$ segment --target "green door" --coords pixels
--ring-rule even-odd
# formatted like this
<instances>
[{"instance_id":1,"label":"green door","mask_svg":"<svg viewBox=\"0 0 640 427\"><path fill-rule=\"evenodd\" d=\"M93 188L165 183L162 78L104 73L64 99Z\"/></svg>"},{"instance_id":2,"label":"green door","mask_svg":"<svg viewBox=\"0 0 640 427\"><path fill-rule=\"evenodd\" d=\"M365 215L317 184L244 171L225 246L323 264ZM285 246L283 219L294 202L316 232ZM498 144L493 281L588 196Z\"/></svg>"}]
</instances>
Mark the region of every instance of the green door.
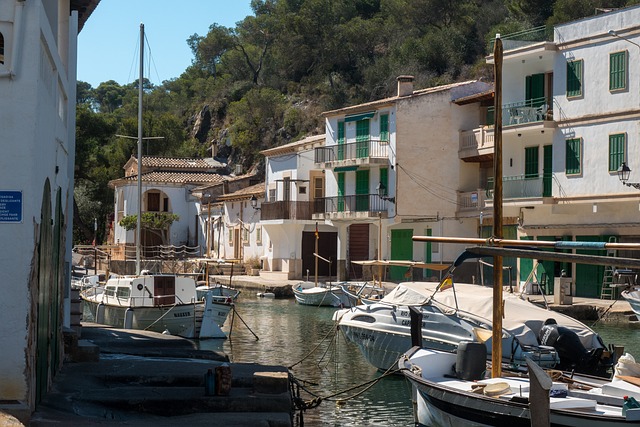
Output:
<instances>
[{"instance_id":1,"label":"green door","mask_svg":"<svg viewBox=\"0 0 640 427\"><path fill-rule=\"evenodd\" d=\"M576 288L575 296L579 297L596 298L600 297L600 288L602 284L604 272L604 266L600 266L587 264L576 264L575 290ZM581 242L607 242L610 236L576 236L576 241ZM606 251L582 250L576 250L576 254L582 254L606 256Z\"/></svg>"},{"instance_id":2,"label":"green door","mask_svg":"<svg viewBox=\"0 0 640 427\"><path fill-rule=\"evenodd\" d=\"M538 107L544 103L545 91L545 76L544 72L539 74L536 74L526 77L525 93L526 105L529 106Z\"/></svg>"},{"instance_id":3,"label":"green door","mask_svg":"<svg viewBox=\"0 0 640 427\"><path fill-rule=\"evenodd\" d=\"M345 156L344 157L345 139L345 125L344 121L340 121L339 123L338 121L337 139L338 149L337 156L337 160L344 160Z\"/></svg>"},{"instance_id":4,"label":"green door","mask_svg":"<svg viewBox=\"0 0 640 427\"><path fill-rule=\"evenodd\" d=\"M543 197L552 197L552 145L544 145L543 148Z\"/></svg>"},{"instance_id":5,"label":"green door","mask_svg":"<svg viewBox=\"0 0 640 427\"><path fill-rule=\"evenodd\" d=\"M369 170L356 170L356 211L361 212L369 210Z\"/></svg>"},{"instance_id":6,"label":"green door","mask_svg":"<svg viewBox=\"0 0 640 427\"><path fill-rule=\"evenodd\" d=\"M413 233L413 229L401 229L397 230L391 230L391 260L413 260L413 243L412 239ZM393 281L406 281L405 274L409 268L405 267L392 267L390 269L390 279Z\"/></svg>"},{"instance_id":7,"label":"green door","mask_svg":"<svg viewBox=\"0 0 640 427\"><path fill-rule=\"evenodd\" d=\"M337 209L338 212L344 212L345 208L345 172L340 172L337 176L337 187L338 192Z\"/></svg>"},{"instance_id":8,"label":"green door","mask_svg":"<svg viewBox=\"0 0 640 427\"><path fill-rule=\"evenodd\" d=\"M432 248L433 242L426 242L425 245L425 259L424 257L426 263L432 263ZM434 270L424 269L423 277L429 281L432 276L439 277L439 272ZM424 236L432 236L432 229L424 229Z\"/></svg>"},{"instance_id":9,"label":"green door","mask_svg":"<svg viewBox=\"0 0 640 427\"><path fill-rule=\"evenodd\" d=\"M356 122L356 157L361 158L368 157L369 155L370 126L370 122L369 119L365 119Z\"/></svg>"}]
</instances>

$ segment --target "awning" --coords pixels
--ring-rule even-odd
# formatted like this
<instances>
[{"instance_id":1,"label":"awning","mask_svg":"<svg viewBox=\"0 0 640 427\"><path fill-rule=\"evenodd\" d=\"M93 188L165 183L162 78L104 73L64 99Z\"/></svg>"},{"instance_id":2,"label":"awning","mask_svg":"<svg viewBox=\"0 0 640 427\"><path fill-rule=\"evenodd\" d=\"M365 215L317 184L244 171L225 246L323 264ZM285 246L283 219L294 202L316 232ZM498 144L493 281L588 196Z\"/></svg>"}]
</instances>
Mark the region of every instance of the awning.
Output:
<instances>
[{"instance_id":1,"label":"awning","mask_svg":"<svg viewBox=\"0 0 640 427\"><path fill-rule=\"evenodd\" d=\"M343 166L339 167L336 167L332 170L335 172L341 172L356 171L358 168L358 166Z\"/></svg>"},{"instance_id":2,"label":"awning","mask_svg":"<svg viewBox=\"0 0 640 427\"><path fill-rule=\"evenodd\" d=\"M368 112L357 114L349 115L345 116L345 122L350 122L363 120L367 119L371 119L374 115L376 111L370 111L372 112Z\"/></svg>"}]
</instances>

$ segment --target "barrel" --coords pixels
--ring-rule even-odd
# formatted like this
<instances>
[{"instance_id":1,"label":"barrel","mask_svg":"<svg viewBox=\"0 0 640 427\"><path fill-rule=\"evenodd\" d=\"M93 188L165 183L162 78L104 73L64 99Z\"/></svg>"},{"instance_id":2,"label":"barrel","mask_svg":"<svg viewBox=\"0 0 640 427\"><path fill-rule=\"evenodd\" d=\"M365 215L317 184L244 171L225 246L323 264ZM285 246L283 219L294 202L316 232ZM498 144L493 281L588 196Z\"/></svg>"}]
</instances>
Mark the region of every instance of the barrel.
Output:
<instances>
[{"instance_id":1,"label":"barrel","mask_svg":"<svg viewBox=\"0 0 640 427\"><path fill-rule=\"evenodd\" d=\"M457 349L456 366L455 371L458 378L465 380L481 380L486 369L487 350L485 344L481 343L466 341L461 341Z\"/></svg>"}]
</instances>

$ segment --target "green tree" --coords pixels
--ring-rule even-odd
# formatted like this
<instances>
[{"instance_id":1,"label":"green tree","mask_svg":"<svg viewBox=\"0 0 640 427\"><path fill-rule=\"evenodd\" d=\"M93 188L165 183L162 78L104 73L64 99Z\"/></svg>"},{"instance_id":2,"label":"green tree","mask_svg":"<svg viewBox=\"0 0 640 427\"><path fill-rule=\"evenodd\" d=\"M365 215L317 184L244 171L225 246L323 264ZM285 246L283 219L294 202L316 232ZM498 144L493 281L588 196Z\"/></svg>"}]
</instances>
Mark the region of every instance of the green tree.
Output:
<instances>
[{"instance_id":1,"label":"green tree","mask_svg":"<svg viewBox=\"0 0 640 427\"><path fill-rule=\"evenodd\" d=\"M179 220L179 215L162 212L144 212L141 216L141 227L157 235L161 238L163 245L169 245L169 229L171 225L174 222ZM135 230L137 227L137 215L127 215L120 220L119 225L128 230Z\"/></svg>"}]
</instances>

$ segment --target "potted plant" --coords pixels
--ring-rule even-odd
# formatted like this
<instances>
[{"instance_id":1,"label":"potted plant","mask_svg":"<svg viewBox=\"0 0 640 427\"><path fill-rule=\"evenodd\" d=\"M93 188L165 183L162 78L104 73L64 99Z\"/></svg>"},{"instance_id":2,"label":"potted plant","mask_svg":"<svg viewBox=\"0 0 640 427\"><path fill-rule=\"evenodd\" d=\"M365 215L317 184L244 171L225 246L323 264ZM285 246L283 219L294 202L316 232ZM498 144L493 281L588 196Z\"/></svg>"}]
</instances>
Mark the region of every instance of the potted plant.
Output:
<instances>
[{"instance_id":1,"label":"potted plant","mask_svg":"<svg viewBox=\"0 0 640 427\"><path fill-rule=\"evenodd\" d=\"M255 256L246 260L245 265L246 274L252 276L258 276L261 266L260 259L256 256Z\"/></svg>"}]
</instances>

